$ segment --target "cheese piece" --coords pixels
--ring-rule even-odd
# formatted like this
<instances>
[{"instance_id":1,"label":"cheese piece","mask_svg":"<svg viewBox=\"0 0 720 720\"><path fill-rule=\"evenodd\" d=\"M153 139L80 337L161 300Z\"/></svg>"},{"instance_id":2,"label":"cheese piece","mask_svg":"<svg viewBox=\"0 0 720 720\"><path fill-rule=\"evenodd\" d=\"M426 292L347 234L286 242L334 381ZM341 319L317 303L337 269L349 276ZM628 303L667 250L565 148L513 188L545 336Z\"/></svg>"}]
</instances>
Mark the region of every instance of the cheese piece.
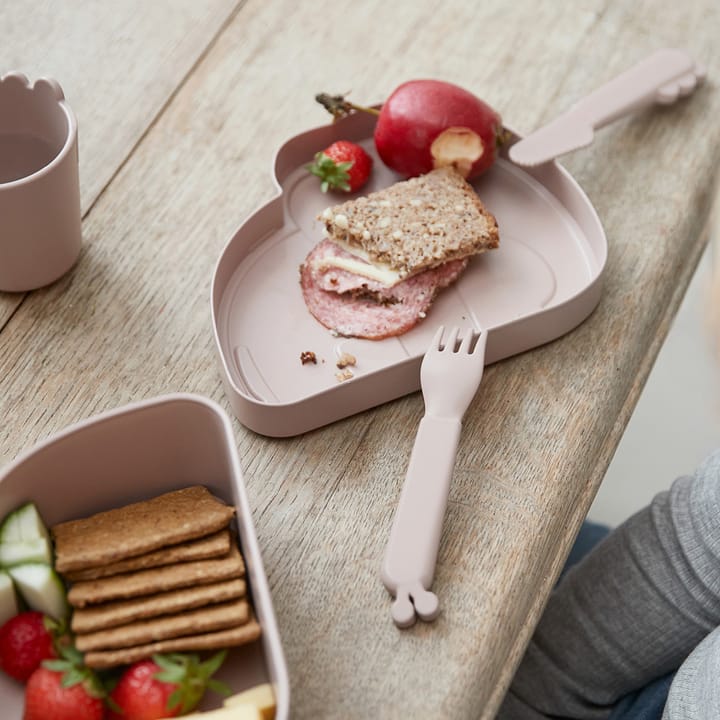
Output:
<instances>
[{"instance_id":1,"label":"cheese piece","mask_svg":"<svg viewBox=\"0 0 720 720\"><path fill-rule=\"evenodd\" d=\"M229 697L224 700L224 705L229 707L245 704L249 704L253 705L259 709L263 720L274 720L276 707L272 684L266 683L254 687L235 695Z\"/></svg>"},{"instance_id":2,"label":"cheese piece","mask_svg":"<svg viewBox=\"0 0 720 720\"><path fill-rule=\"evenodd\" d=\"M334 267L374 280L391 287L398 283L403 279L398 272L392 269L388 264L372 261L368 253L361 249L335 238L328 238L335 244L358 259L336 256L324 257L316 263L316 267L321 270Z\"/></svg>"},{"instance_id":3,"label":"cheese piece","mask_svg":"<svg viewBox=\"0 0 720 720\"><path fill-rule=\"evenodd\" d=\"M198 712L183 716L183 720L263 720L260 710L255 705L244 703L243 704L232 706L224 706L220 709L203 712Z\"/></svg>"},{"instance_id":4,"label":"cheese piece","mask_svg":"<svg viewBox=\"0 0 720 720\"><path fill-rule=\"evenodd\" d=\"M402 279L397 272L390 269L386 266L382 267L366 263L360 260L353 260L349 258L341 257L329 257L323 259L316 264L317 269L322 270L333 267L374 280L391 287L400 282Z\"/></svg>"}]
</instances>

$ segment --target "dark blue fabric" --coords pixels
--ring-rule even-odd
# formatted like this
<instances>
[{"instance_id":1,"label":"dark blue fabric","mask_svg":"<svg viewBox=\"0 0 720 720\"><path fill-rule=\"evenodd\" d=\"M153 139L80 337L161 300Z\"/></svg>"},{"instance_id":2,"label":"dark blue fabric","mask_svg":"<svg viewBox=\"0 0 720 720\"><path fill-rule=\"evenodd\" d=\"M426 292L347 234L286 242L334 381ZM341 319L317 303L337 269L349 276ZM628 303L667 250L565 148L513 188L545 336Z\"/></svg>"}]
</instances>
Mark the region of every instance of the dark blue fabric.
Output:
<instances>
[{"instance_id":1,"label":"dark blue fabric","mask_svg":"<svg viewBox=\"0 0 720 720\"><path fill-rule=\"evenodd\" d=\"M609 534L610 530L607 526L591 522L586 520L581 527L577 537L564 566L561 576L571 567L581 560L589 551L605 537Z\"/></svg>"},{"instance_id":2,"label":"dark blue fabric","mask_svg":"<svg viewBox=\"0 0 720 720\"><path fill-rule=\"evenodd\" d=\"M626 696L617 703L608 720L661 720L662 715L671 683L675 673L673 672L656 680L637 691ZM585 520L575 541L562 572L561 577L611 531L608 527Z\"/></svg>"},{"instance_id":3,"label":"dark blue fabric","mask_svg":"<svg viewBox=\"0 0 720 720\"><path fill-rule=\"evenodd\" d=\"M666 703L671 683L676 673L672 672L650 683L640 690L624 697L615 706L608 720L660 720Z\"/></svg>"}]
</instances>

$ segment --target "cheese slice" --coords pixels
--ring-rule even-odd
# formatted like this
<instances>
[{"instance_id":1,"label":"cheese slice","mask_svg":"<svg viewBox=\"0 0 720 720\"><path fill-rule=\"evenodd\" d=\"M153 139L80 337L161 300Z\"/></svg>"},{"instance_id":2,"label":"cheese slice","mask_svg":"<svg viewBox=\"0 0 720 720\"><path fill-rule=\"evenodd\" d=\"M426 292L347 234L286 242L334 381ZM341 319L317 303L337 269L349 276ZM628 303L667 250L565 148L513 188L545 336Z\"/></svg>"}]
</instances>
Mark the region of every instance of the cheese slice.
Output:
<instances>
[{"instance_id":1,"label":"cheese slice","mask_svg":"<svg viewBox=\"0 0 720 720\"><path fill-rule=\"evenodd\" d=\"M261 715L263 720L273 720L275 717L276 707L274 693L272 687L268 682L254 687L241 693L229 697L224 700L224 706L229 707L246 704L252 705L258 709Z\"/></svg>"},{"instance_id":2,"label":"cheese slice","mask_svg":"<svg viewBox=\"0 0 720 720\"><path fill-rule=\"evenodd\" d=\"M183 720L263 720L261 710L253 704L244 703L233 706L224 706L219 709L202 712L197 712L183 716Z\"/></svg>"},{"instance_id":3,"label":"cheese slice","mask_svg":"<svg viewBox=\"0 0 720 720\"><path fill-rule=\"evenodd\" d=\"M403 280L399 273L386 264L373 261L365 251L333 238L329 238L332 242L358 259L336 256L328 256L318 260L315 267L322 270L334 267L377 281L389 287L393 286Z\"/></svg>"}]
</instances>

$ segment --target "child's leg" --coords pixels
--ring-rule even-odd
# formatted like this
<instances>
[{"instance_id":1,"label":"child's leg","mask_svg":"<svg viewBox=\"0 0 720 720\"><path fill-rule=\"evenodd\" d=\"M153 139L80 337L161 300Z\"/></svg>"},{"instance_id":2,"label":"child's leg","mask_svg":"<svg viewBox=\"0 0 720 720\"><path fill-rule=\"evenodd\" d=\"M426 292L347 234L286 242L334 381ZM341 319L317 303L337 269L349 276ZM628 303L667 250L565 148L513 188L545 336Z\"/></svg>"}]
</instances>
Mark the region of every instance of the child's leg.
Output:
<instances>
[{"instance_id":1,"label":"child's leg","mask_svg":"<svg viewBox=\"0 0 720 720\"><path fill-rule=\"evenodd\" d=\"M534 717L528 708L552 716L575 718L607 718L618 699L679 666L695 646L720 623L720 452L713 454L691 477L679 478L668 492L659 494L650 505L620 526L564 577L550 599L517 674L500 718Z\"/></svg>"},{"instance_id":2,"label":"child's leg","mask_svg":"<svg viewBox=\"0 0 720 720\"><path fill-rule=\"evenodd\" d=\"M662 720L717 720L720 714L720 628L717 628L693 651L678 671L671 686Z\"/></svg>"},{"instance_id":3,"label":"child's leg","mask_svg":"<svg viewBox=\"0 0 720 720\"><path fill-rule=\"evenodd\" d=\"M585 520L573 545L567 559L564 567L561 573L561 578L575 565L579 562L602 540L609 534L611 528Z\"/></svg>"}]
</instances>

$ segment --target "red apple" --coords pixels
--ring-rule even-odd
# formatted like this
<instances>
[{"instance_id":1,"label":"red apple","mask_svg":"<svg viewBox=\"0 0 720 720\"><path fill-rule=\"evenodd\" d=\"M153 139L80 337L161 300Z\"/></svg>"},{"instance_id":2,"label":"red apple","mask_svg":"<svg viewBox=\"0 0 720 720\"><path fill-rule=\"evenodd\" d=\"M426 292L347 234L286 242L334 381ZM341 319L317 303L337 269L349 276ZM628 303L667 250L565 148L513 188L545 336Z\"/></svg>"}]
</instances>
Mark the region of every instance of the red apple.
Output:
<instances>
[{"instance_id":1,"label":"red apple","mask_svg":"<svg viewBox=\"0 0 720 720\"><path fill-rule=\"evenodd\" d=\"M452 165L466 178L477 177L495 162L498 135L502 132L501 116L488 105L471 93L453 84L435 80L414 80L400 85L382 105L374 134L375 145L383 162L394 170L408 177L420 175L442 166Z\"/></svg>"}]
</instances>

